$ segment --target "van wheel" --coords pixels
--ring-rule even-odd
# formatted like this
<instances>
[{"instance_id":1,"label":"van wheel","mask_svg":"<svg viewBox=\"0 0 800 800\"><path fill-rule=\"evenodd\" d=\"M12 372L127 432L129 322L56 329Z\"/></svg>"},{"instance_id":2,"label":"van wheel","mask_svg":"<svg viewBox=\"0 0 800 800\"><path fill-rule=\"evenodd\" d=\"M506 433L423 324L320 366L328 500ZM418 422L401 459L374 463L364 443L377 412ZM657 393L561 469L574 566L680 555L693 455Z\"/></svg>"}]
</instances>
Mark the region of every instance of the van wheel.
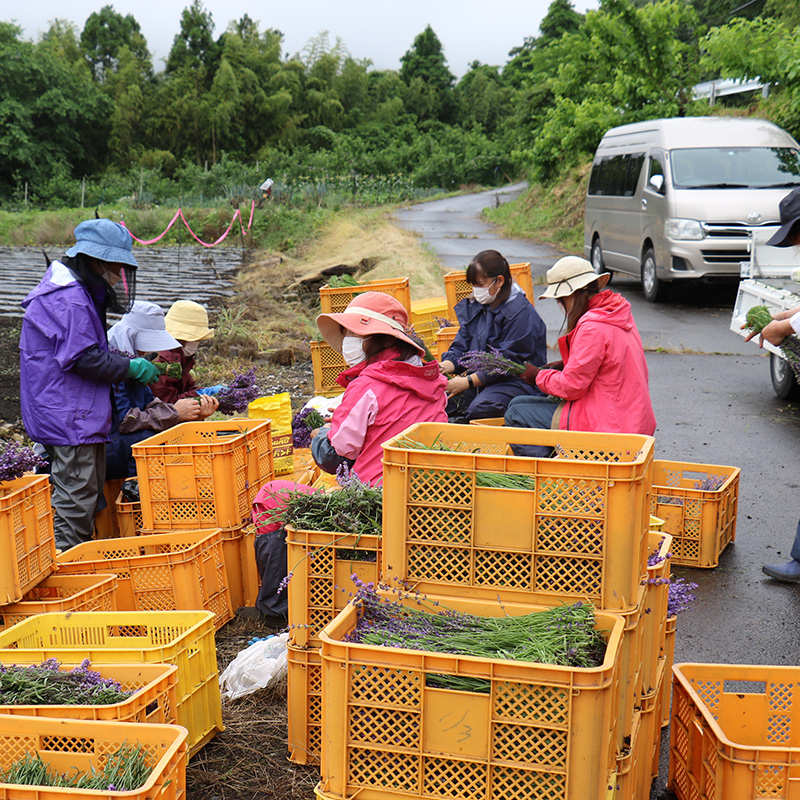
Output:
<instances>
[{"instance_id":1,"label":"van wheel","mask_svg":"<svg viewBox=\"0 0 800 800\"><path fill-rule=\"evenodd\" d=\"M641 270L641 282L645 299L651 302L659 302L665 299L668 289L666 283L658 278L654 250L649 246L644 252Z\"/></svg>"},{"instance_id":2,"label":"van wheel","mask_svg":"<svg viewBox=\"0 0 800 800\"><path fill-rule=\"evenodd\" d=\"M591 261L594 272L598 275L605 272L612 274L610 270L605 267L603 259L601 242L599 237L595 237L592 247L591 254Z\"/></svg>"},{"instance_id":3,"label":"van wheel","mask_svg":"<svg viewBox=\"0 0 800 800\"><path fill-rule=\"evenodd\" d=\"M770 371L771 379L774 391L777 396L782 399L789 400L800 398L800 389L791 368L786 360L774 353L770 353Z\"/></svg>"}]
</instances>

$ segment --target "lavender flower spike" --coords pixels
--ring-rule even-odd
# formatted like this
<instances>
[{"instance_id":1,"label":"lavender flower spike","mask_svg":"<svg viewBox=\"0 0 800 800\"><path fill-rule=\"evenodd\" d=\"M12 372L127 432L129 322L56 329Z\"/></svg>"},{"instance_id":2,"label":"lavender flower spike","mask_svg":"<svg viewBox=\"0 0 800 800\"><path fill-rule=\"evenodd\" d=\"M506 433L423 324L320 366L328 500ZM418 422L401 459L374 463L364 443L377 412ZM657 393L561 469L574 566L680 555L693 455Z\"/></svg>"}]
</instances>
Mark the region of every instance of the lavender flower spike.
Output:
<instances>
[{"instance_id":1,"label":"lavender flower spike","mask_svg":"<svg viewBox=\"0 0 800 800\"><path fill-rule=\"evenodd\" d=\"M503 355L501 351L490 346L487 351L467 351L459 360L460 366L468 372L482 372L488 375L509 376L519 376L524 372L525 366L517 363Z\"/></svg>"}]
</instances>

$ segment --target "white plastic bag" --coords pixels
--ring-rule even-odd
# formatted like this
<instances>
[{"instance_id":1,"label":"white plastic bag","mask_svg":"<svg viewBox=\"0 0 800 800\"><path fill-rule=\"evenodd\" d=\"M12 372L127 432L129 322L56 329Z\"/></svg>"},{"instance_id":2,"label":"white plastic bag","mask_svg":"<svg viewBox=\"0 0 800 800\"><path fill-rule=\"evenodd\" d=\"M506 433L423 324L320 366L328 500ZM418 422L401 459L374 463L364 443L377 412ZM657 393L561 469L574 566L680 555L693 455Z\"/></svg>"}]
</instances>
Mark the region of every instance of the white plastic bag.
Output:
<instances>
[{"instance_id":1,"label":"white plastic bag","mask_svg":"<svg viewBox=\"0 0 800 800\"><path fill-rule=\"evenodd\" d=\"M271 683L283 677L287 671L287 651L288 633L281 633L253 643L234 658L220 675L219 680L222 698L233 700L266 687Z\"/></svg>"}]
</instances>

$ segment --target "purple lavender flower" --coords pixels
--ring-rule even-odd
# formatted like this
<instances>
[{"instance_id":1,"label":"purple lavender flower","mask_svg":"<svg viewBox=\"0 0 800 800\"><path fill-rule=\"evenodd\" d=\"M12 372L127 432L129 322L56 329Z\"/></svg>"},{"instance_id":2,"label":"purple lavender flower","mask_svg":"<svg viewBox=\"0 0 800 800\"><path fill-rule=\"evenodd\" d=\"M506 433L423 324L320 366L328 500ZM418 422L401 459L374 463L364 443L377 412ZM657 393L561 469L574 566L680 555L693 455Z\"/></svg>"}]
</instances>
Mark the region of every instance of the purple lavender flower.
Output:
<instances>
[{"instance_id":1,"label":"purple lavender flower","mask_svg":"<svg viewBox=\"0 0 800 800\"><path fill-rule=\"evenodd\" d=\"M304 408L295 414L292 420L292 428L293 446L296 448L309 448L311 445L311 430L320 427L324 424L324 419L320 413L315 408Z\"/></svg>"},{"instance_id":2,"label":"purple lavender flower","mask_svg":"<svg viewBox=\"0 0 800 800\"><path fill-rule=\"evenodd\" d=\"M0 482L17 479L27 472L33 471L38 468L46 466L46 462L35 453L33 449L14 440L8 440L0 451Z\"/></svg>"},{"instance_id":3,"label":"purple lavender flower","mask_svg":"<svg viewBox=\"0 0 800 800\"><path fill-rule=\"evenodd\" d=\"M698 584L691 582L687 582L682 578L673 578L669 584L668 607L667 612L668 616L674 616L679 613L689 610L692 602L696 599L693 590L698 589Z\"/></svg>"},{"instance_id":4,"label":"purple lavender flower","mask_svg":"<svg viewBox=\"0 0 800 800\"><path fill-rule=\"evenodd\" d=\"M276 591L277 594L281 594L288 586L289 583L293 576L293 572L291 570L281 581L277 590Z\"/></svg>"},{"instance_id":5,"label":"purple lavender flower","mask_svg":"<svg viewBox=\"0 0 800 800\"><path fill-rule=\"evenodd\" d=\"M246 412L249 404L261 394L257 382L255 367L248 371L243 373L235 372L234 377L218 394L219 405L218 412L227 415Z\"/></svg>"},{"instance_id":6,"label":"purple lavender flower","mask_svg":"<svg viewBox=\"0 0 800 800\"><path fill-rule=\"evenodd\" d=\"M460 367L469 372L482 372L487 375L512 376L519 376L524 372L525 366L517 363L503 355L501 351L493 347L489 346L487 351L469 351L459 358Z\"/></svg>"}]
</instances>

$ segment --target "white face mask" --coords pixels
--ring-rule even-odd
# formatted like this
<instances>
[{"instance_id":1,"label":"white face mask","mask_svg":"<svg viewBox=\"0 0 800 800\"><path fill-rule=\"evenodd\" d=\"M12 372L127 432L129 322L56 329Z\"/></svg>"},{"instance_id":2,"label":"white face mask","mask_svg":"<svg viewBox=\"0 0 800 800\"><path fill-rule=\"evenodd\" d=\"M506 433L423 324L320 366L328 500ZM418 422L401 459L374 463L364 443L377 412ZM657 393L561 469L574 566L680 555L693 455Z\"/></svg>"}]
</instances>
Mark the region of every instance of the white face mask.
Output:
<instances>
[{"instance_id":1,"label":"white face mask","mask_svg":"<svg viewBox=\"0 0 800 800\"><path fill-rule=\"evenodd\" d=\"M355 366L363 361L366 356L363 349L363 337L352 335L345 335L342 340L342 356L349 367Z\"/></svg>"},{"instance_id":2,"label":"white face mask","mask_svg":"<svg viewBox=\"0 0 800 800\"><path fill-rule=\"evenodd\" d=\"M497 298L491 294L491 289L496 281L496 277L488 287L483 287L473 286L473 298L479 303L484 305L489 304Z\"/></svg>"},{"instance_id":3,"label":"white face mask","mask_svg":"<svg viewBox=\"0 0 800 800\"><path fill-rule=\"evenodd\" d=\"M193 342L186 342L182 347L183 353L188 357L193 356L197 351L199 347L199 341L195 341Z\"/></svg>"}]
</instances>

